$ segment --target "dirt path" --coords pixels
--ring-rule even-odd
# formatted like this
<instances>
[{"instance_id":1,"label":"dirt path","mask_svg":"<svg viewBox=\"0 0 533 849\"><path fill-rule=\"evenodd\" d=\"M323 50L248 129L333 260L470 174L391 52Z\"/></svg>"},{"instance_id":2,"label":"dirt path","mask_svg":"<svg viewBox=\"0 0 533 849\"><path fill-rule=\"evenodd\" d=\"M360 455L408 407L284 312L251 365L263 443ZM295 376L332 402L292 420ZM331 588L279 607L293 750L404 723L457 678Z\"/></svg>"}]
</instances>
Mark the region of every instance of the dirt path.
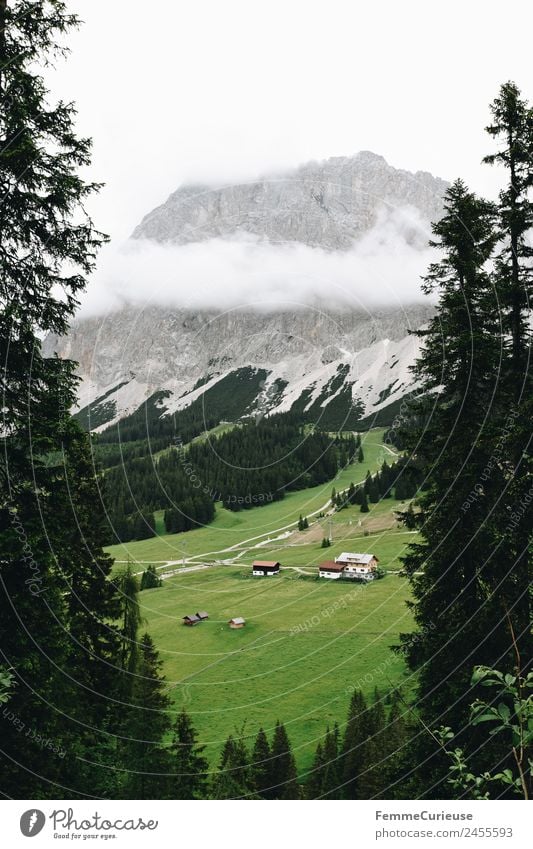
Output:
<instances>
[{"instance_id":1,"label":"dirt path","mask_svg":"<svg viewBox=\"0 0 533 849\"><path fill-rule=\"evenodd\" d=\"M175 570L171 573L165 573L166 578L171 574L178 574L185 570L185 564L192 564L188 571L197 571L196 567L200 569L207 568L217 564L205 564L196 562L216 557L220 564L226 563L228 564L247 554L250 550L259 549L271 543L279 542L291 536L297 527L298 522L296 520L285 525L240 541L226 548L205 552L176 560L160 561L156 567L158 571L181 564L183 568ZM323 506L307 514L309 519L323 513L325 517L334 513L334 509L330 505L331 500L329 497ZM396 458L397 454L387 446L383 444L383 448ZM220 555L235 553L234 557L223 560ZM363 483L364 479L354 482L356 487ZM155 565L153 561L135 561L139 564L145 562ZM114 561L120 563L128 561Z\"/></svg>"}]
</instances>

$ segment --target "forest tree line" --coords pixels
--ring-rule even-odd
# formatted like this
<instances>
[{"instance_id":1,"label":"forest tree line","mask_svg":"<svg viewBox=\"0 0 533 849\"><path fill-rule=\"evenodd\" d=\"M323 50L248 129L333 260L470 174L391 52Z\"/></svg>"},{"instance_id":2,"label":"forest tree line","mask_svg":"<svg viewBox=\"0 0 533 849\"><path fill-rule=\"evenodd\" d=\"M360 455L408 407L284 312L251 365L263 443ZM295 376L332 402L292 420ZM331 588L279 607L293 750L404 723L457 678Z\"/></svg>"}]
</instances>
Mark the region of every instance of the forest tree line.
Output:
<instances>
[{"instance_id":1,"label":"forest tree line","mask_svg":"<svg viewBox=\"0 0 533 849\"><path fill-rule=\"evenodd\" d=\"M331 435L317 431L306 432L290 413L264 418L257 423L247 422L223 434L169 449L157 457L148 456L127 458L118 465L105 470L102 480L102 491L109 522L108 542L148 538L155 535L154 510L163 510L166 533L182 532L211 523L215 514L215 502L234 512L282 500L287 492L320 484L332 479L340 468L352 462L360 451L360 437L352 434Z\"/></svg>"}]
</instances>

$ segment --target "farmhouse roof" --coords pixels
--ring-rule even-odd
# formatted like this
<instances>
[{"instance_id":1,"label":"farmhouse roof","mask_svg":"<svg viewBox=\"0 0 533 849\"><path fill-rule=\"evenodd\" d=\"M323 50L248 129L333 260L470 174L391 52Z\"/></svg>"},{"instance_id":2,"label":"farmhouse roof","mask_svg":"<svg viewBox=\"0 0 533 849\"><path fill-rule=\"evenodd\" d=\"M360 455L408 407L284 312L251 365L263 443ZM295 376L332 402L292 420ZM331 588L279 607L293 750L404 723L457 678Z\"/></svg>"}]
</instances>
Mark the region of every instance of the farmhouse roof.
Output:
<instances>
[{"instance_id":1,"label":"farmhouse roof","mask_svg":"<svg viewBox=\"0 0 533 849\"><path fill-rule=\"evenodd\" d=\"M183 617L183 620L188 621L192 621L192 622L196 621L200 621L200 617L196 614L191 614L193 615L187 615Z\"/></svg>"},{"instance_id":2,"label":"farmhouse roof","mask_svg":"<svg viewBox=\"0 0 533 849\"><path fill-rule=\"evenodd\" d=\"M267 567L276 567L280 565L279 561L272 561L254 560L253 564L254 568L255 566L262 568Z\"/></svg>"},{"instance_id":3,"label":"farmhouse roof","mask_svg":"<svg viewBox=\"0 0 533 849\"><path fill-rule=\"evenodd\" d=\"M235 617L231 619L230 618L229 622L235 624L245 624L245 619L242 617Z\"/></svg>"},{"instance_id":4,"label":"farmhouse roof","mask_svg":"<svg viewBox=\"0 0 533 849\"><path fill-rule=\"evenodd\" d=\"M344 565L333 561L325 561L319 565L319 570L323 571L340 572L344 570Z\"/></svg>"},{"instance_id":5,"label":"farmhouse roof","mask_svg":"<svg viewBox=\"0 0 533 849\"><path fill-rule=\"evenodd\" d=\"M196 613L196 617L200 619L207 619L208 617L208 613L204 611L199 611Z\"/></svg>"},{"instance_id":6,"label":"farmhouse roof","mask_svg":"<svg viewBox=\"0 0 533 849\"><path fill-rule=\"evenodd\" d=\"M336 563L342 562L346 562L350 561L366 565L373 559L379 560L375 555L366 553L365 554L357 553L343 552L336 559Z\"/></svg>"}]
</instances>

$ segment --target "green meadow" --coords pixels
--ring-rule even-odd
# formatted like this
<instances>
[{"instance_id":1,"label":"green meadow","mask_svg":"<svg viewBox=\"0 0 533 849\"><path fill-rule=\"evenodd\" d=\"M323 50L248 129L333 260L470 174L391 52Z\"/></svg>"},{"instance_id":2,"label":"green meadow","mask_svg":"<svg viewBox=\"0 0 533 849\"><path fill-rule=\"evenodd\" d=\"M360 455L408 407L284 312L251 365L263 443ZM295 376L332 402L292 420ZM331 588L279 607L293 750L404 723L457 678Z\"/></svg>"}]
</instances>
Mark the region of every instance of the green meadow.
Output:
<instances>
[{"instance_id":1,"label":"green meadow","mask_svg":"<svg viewBox=\"0 0 533 849\"><path fill-rule=\"evenodd\" d=\"M166 577L162 587L140 593L145 629L152 635L160 652L175 711L185 706L193 718L212 767L216 764L223 742L231 732L254 737L261 725L269 733L278 719L286 723L301 775L310 764L318 741L328 725L344 723L352 689L359 686L369 697L376 687L384 691L401 682L407 691L413 686L401 658L390 650L401 631L409 631L412 625L406 602L410 596L407 581L400 573L400 557L415 536L398 523L395 513L407 504L386 498L363 514L355 504L330 516L318 516L327 507L333 486L338 492L364 480L367 470L376 471L386 459L390 464L396 457L382 442L383 428L363 434L364 460L340 471L335 479L324 485L288 494L282 501L234 513L218 507L214 523L200 529L173 535L164 534L162 514L158 513L156 538L109 547L119 569L128 558L138 573L153 562ZM368 585L317 579L317 564L340 554L344 550L375 552L388 575ZM252 578L250 564L255 559L279 559L284 568L278 577ZM200 610L208 611L209 620L194 627L184 627L182 617ZM233 616L244 616L247 625L242 630L231 630L227 623ZM296 526L300 515L309 517L309 529L299 532ZM322 537L331 535L334 541L329 548L321 548Z\"/></svg>"},{"instance_id":2,"label":"green meadow","mask_svg":"<svg viewBox=\"0 0 533 849\"><path fill-rule=\"evenodd\" d=\"M233 732L254 736L261 725L270 732L278 718L286 724L301 773L309 766L319 737L324 734L326 725L345 721L351 690L357 686L370 695L376 686L383 691L402 681L407 691L412 687L402 660L390 650L401 631L410 630L411 622L406 603L409 593L405 579L393 573L369 585L306 578L289 570L268 578L252 578L248 569L216 565L203 571L184 573L164 581L163 587L141 593L143 616L161 654L169 690L177 712L184 706L193 718L210 763L214 766L225 738ZM199 610L208 611L210 619L194 627L183 626L181 617ZM235 616L244 616L247 625L242 630L231 630L226 621Z\"/></svg>"},{"instance_id":3,"label":"green meadow","mask_svg":"<svg viewBox=\"0 0 533 849\"><path fill-rule=\"evenodd\" d=\"M158 535L151 539L114 545L107 549L120 565L129 559L133 562L163 564L169 561L177 561L190 557L221 560L230 559L235 552L226 551L235 546L241 547L244 541L252 540L251 545L294 529L300 514L309 516L327 506L333 486L339 491L346 489L352 481L358 483L363 481L367 470L375 471L386 458L391 463L395 457L382 443L384 429L378 428L362 434L364 456L364 462L354 464L340 471L332 481L319 486L287 494L282 501L234 513L218 506L215 520L205 527L179 534L165 534L161 511L156 515Z\"/></svg>"}]
</instances>

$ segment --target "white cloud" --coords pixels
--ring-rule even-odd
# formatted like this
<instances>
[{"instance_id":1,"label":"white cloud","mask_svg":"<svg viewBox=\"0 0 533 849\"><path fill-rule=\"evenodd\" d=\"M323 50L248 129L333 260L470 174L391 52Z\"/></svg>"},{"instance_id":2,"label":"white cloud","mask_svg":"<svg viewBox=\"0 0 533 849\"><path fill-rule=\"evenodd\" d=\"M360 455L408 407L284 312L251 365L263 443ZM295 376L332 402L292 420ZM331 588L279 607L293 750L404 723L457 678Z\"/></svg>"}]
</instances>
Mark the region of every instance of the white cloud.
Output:
<instances>
[{"instance_id":1,"label":"white cloud","mask_svg":"<svg viewBox=\"0 0 533 849\"><path fill-rule=\"evenodd\" d=\"M385 306L398 307L421 299L420 279L435 254L427 245L427 234L415 211L403 209L380 219L377 225L347 251L328 251L298 243L272 244L246 233L180 246L158 244L143 240L131 240L119 246L111 244L103 250L97 270L84 297L80 314L84 316L99 314L130 304L144 308L151 305L198 308L227 308L252 305L275 308L319 303L354 308Z\"/></svg>"}]
</instances>

